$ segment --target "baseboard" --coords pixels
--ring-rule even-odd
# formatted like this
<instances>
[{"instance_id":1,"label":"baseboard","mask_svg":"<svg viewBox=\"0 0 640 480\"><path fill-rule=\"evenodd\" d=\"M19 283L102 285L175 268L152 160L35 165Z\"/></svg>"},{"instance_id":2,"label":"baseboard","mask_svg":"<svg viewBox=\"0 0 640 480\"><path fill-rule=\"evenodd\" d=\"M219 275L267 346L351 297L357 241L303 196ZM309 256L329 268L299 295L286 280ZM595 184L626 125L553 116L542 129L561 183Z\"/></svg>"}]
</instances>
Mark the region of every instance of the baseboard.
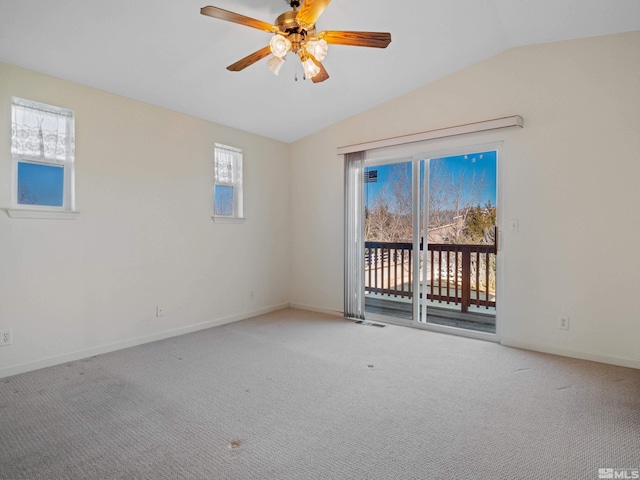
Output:
<instances>
[{"instance_id":1,"label":"baseboard","mask_svg":"<svg viewBox=\"0 0 640 480\"><path fill-rule=\"evenodd\" d=\"M586 352L571 350L545 345L531 344L526 342L522 342L514 339L502 337L499 344L506 346L556 355L608 364L631 368L640 369L640 361L626 358L603 355L594 354Z\"/></svg>"},{"instance_id":2,"label":"baseboard","mask_svg":"<svg viewBox=\"0 0 640 480\"><path fill-rule=\"evenodd\" d=\"M235 322L287 308L292 308L343 317L343 312L297 303L285 303L235 315L229 316L189 326L169 330L146 336L91 348L43 359L28 363L0 369L0 378L11 376L82 359L169 338ZM585 352L564 349L546 345L533 344L509 338L501 337L500 345L528 350L608 364L625 367L640 369L640 361L626 358L594 354Z\"/></svg>"},{"instance_id":3,"label":"baseboard","mask_svg":"<svg viewBox=\"0 0 640 480\"><path fill-rule=\"evenodd\" d=\"M161 340L239 321L280 310L289 308L289 304L285 303L248 312L241 314L229 316L180 328L172 329L141 337L82 350L66 354L50 357L32 362L0 369L0 378L11 376L78 360L115 351Z\"/></svg>"},{"instance_id":4,"label":"baseboard","mask_svg":"<svg viewBox=\"0 0 640 480\"><path fill-rule=\"evenodd\" d=\"M309 311L313 312L326 314L334 316L344 317L344 313L341 311L332 310L318 307L315 307L303 304L294 303L290 303L290 308Z\"/></svg>"}]
</instances>

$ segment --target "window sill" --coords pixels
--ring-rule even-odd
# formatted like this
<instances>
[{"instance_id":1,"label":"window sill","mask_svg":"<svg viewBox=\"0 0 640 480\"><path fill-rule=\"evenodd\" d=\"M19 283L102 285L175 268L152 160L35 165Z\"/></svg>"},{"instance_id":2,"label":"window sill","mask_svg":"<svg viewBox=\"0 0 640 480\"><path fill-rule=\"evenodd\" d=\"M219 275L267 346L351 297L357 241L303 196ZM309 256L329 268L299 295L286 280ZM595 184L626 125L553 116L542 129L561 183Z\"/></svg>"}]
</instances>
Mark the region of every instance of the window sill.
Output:
<instances>
[{"instance_id":1,"label":"window sill","mask_svg":"<svg viewBox=\"0 0 640 480\"><path fill-rule=\"evenodd\" d=\"M243 217L234 217L216 216L212 216L212 220L216 223L236 223L234 224L244 223L246 219Z\"/></svg>"},{"instance_id":2,"label":"window sill","mask_svg":"<svg viewBox=\"0 0 640 480\"><path fill-rule=\"evenodd\" d=\"M44 219L67 220L75 220L79 215L79 211L62 211L40 210L32 209L8 208L6 211L9 217L13 218L28 219Z\"/></svg>"}]
</instances>

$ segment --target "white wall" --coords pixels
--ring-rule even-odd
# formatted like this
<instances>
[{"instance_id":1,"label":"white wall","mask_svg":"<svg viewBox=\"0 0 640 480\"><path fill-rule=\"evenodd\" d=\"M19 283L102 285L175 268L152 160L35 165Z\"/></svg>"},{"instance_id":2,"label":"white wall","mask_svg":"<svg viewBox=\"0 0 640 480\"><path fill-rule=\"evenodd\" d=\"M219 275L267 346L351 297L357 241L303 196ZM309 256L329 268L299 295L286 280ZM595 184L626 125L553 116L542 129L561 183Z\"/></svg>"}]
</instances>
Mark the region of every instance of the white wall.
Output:
<instances>
[{"instance_id":1,"label":"white wall","mask_svg":"<svg viewBox=\"0 0 640 480\"><path fill-rule=\"evenodd\" d=\"M76 115L76 168L77 220L37 220L13 219L0 210L0 330L12 329L13 345L0 348L0 376L6 375L220 323L289 305L289 194L288 145L0 63L0 133L0 184L0 208L11 206L10 109L11 95L72 109ZM244 150L245 210L247 221L239 226L212 222L213 146L218 141ZM157 303L165 309L164 317L154 317ZM254 300L249 299L249 290L254 290Z\"/></svg>"},{"instance_id":2,"label":"white wall","mask_svg":"<svg viewBox=\"0 0 640 480\"><path fill-rule=\"evenodd\" d=\"M504 232L502 257L503 277L499 317L503 342L544 351L640 367L640 315L634 302L640 291L640 256L637 245L640 229L637 213L640 201L640 32L512 49L297 142L291 147L292 249L291 303L312 308L339 312L343 305L343 161L336 154L336 147L517 114L525 118L525 128L484 134L421 145L426 150L504 140L500 169L499 201L501 221L519 219L520 233ZM557 329L557 315L570 315L570 331Z\"/></svg>"}]
</instances>

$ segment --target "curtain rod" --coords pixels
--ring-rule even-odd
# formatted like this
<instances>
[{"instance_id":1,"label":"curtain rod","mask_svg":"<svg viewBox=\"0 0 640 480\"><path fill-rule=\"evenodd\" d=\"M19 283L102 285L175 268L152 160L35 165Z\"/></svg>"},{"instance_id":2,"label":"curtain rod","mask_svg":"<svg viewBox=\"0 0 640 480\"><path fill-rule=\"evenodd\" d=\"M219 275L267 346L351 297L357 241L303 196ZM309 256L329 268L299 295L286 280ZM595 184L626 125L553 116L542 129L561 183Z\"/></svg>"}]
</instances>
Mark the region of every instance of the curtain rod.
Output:
<instances>
[{"instance_id":1,"label":"curtain rod","mask_svg":"<svg viewBox=\"0 0 640 480\"><path fill-rule=\"evenodd\" d=\"M517 126L522 128L524 125L523 117L517 115L512 116L439 129L418 133L347 146L338 147L337 152L339 155L388 147L455 136Z\"/></svg>"}]
</instances>

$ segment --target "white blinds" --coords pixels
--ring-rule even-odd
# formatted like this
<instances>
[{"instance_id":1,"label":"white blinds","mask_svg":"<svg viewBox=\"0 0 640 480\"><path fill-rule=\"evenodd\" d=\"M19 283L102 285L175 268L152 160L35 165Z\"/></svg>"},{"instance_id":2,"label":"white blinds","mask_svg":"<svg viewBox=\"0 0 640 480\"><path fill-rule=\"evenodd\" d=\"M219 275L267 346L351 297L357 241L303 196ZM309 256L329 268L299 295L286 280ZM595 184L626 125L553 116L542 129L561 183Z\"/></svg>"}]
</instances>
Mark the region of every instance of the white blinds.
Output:
<instances>
[{"instance_id":1,"label":"white blinds","mask_svg":"<svg viewBox=\"0 0 640 480\"><path fill-rule=\"evenodd\" d=\"M60 164L74 161L74 140L73 113L68 110L60 109L18 99L14 99L12 106L12 139L11 146L12 156L18 159Z\"/></svg>"},{"instance_id":2,"label":"white blinds","mask_svg":"<svg viewBox=\"0 0 640 480\"><path fill-rule=\"evenodd\" d=\"M349 318L364 319L364 227L362 222L364 205L364 152L356 152L345 155L345 281L344 315Z\"/></svg>"}]
</instances>

